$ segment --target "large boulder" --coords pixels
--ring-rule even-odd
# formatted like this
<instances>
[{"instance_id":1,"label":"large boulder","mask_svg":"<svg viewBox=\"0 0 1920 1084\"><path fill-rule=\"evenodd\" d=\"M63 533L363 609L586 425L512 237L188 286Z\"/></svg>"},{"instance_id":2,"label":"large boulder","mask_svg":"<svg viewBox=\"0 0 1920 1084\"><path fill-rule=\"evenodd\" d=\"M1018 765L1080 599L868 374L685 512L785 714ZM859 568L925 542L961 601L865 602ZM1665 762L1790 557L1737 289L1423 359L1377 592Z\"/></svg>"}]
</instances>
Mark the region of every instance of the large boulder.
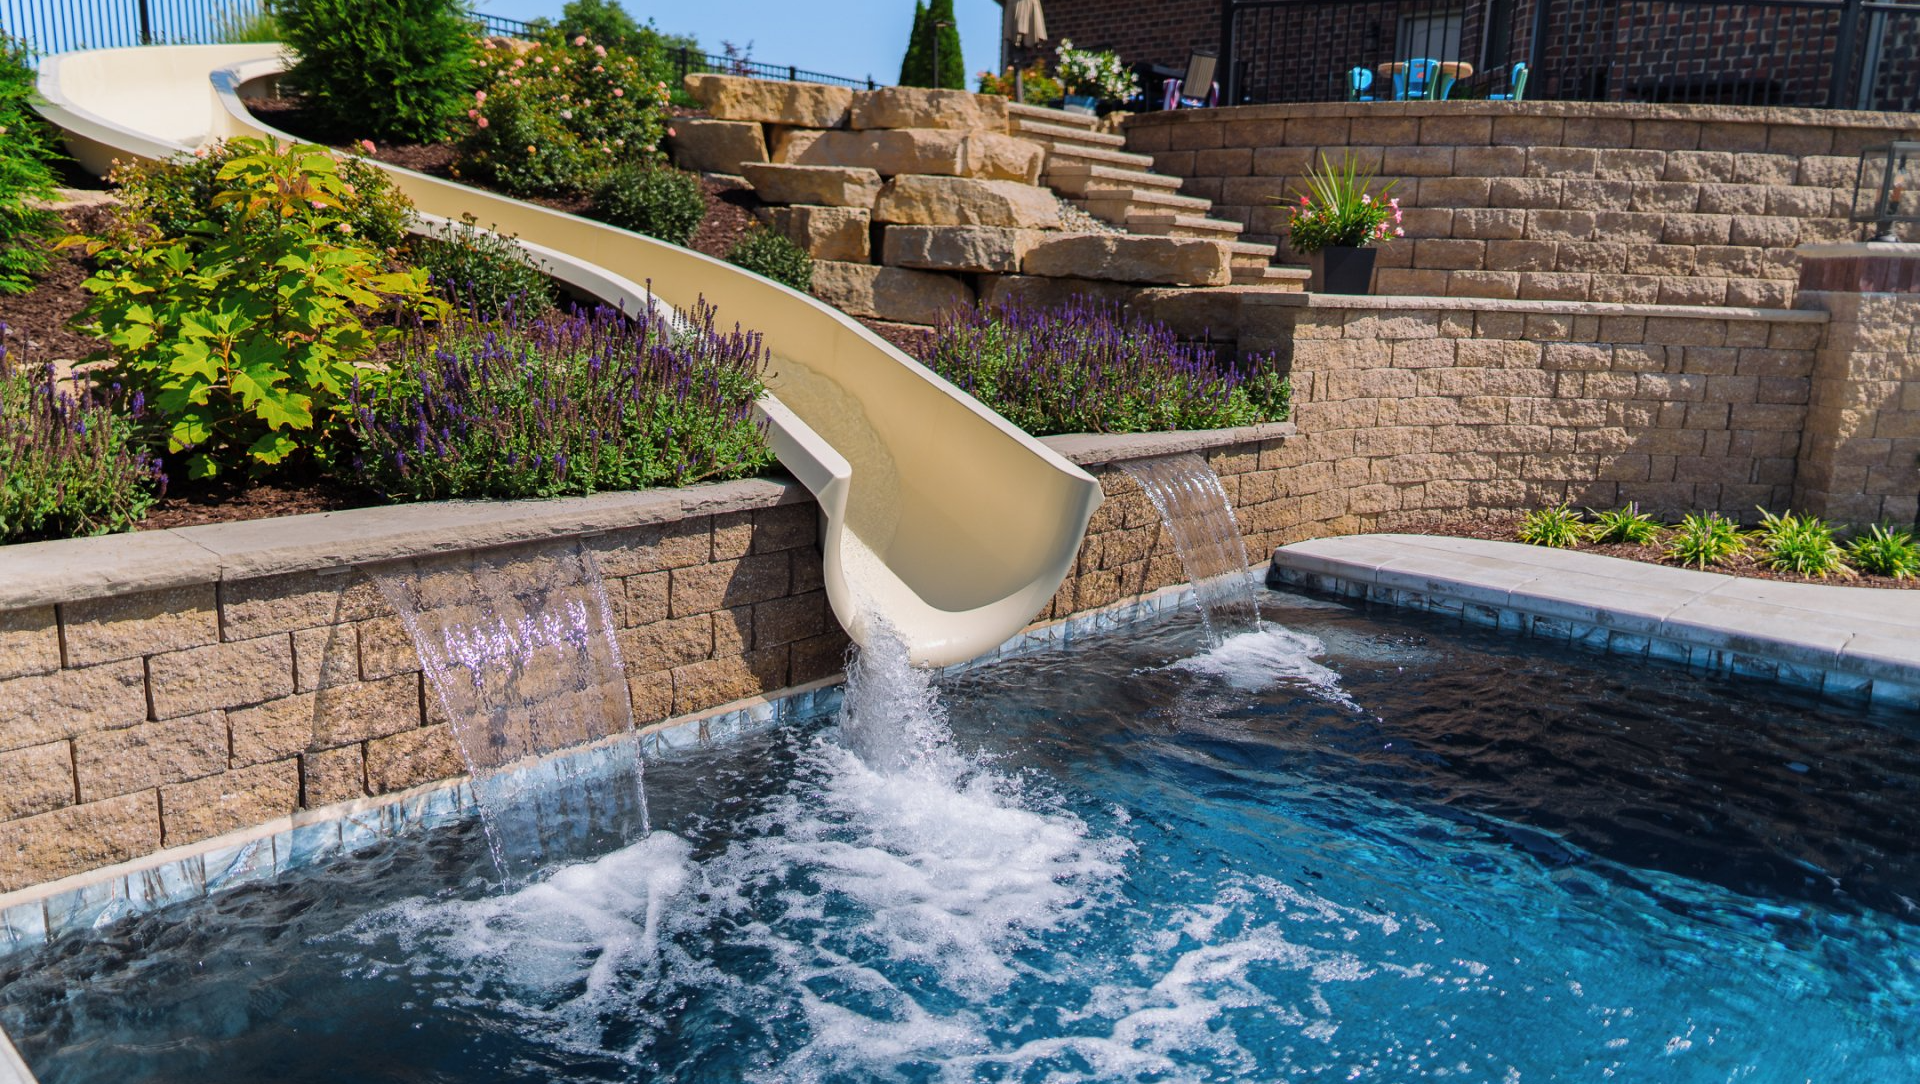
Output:
<instances>
[{"instance_id":1,"label":"large boulder","mask_svg":"<svg viewBox=\"0 0 1920 1084\"><path fill-rule=\"evenodd\" d=\"M746 164L767 162L768 152L761 127L758 123L684 118L674 121L674 135L668 136L668 149L676 165L688 170L738 175Z\"/></svg>"},{"instance_id":2,"label":"large boulder","mask_svg":"<svg viewBox=\"0 0 1920 1084\"><path fill-rule=\"evenodd\" d=\"M817 298L852 315L903 323L932 325L942 312L973 303L973 292L964 281L952 275L850 262L820 261L815 263L811 290Z\"/></svg>"},{"instance_id":3,"label":"large boulder","mask_svg":"<svg viewBox=\"0 0 1920 1084\"><path fill-rule=\"evenodd\" d=\"M870 254L870 213L864 208L816 206L781 206L760 208L757 213L764 223L805 250L816 260L866 262Z\"/></svg>"},{"instance_id":4,"label":"large boulder","mask_svg":"<svg viewBox=\"0 0 1920 1084\"><path fill-rule=\"evenodd\" d=\"M1231 284L1231 248L1225 243L1208 239L1090 233L1067 235L1040 241L1028 251L1021 266L1025 274L1167 285L1222 286Z\"/></svg>"},{"instance_id":5,"label":"large boulder","mask_svg":"<svg viewBox=\"0 0 1920 1084\"><path fill-rule=\"evenodd\" d=\"M846 125L854 91L848 88L812 83L754 79L747 77L696 73L685 76L686 89L717 119L788 125L813 128L835 128Z\"/></svg>"},{"instance_id":6,"label":"large boulder","mask_svg":"<svg viewBox=\"0 0 1920 1084\"><path fill-rule=\"evenodd\" d=\"M985 226L947 226L895 225L886 228L883 245L883 262L889 266L942 271L976 273L1010 273L1019 271L1025 253L1040 235L1036 231Z\"/></svg>"},{"instance_id":7,"label":"large boulder","mask_svg":"<svg viewBox=\"0 0 1920 1084\"><path fill-rule=\"evenodd\" d=\"M1008 126L1008 112L1005 98L957 90L896 86L854 94L849 122L853 129L941 128L979 130L1004 133Z\"/></svg>"},{"instance_id":8,"label":"large boulder","mask_svg":"<svg viewBox=\"0 0 1920 1084\"><path fill-rule=\"evenodd\" d=\"M980 302L987 305L1005 305L1017 302L1036 307L1058 307L1080 299L1090 298L1113 304L1126 304L1140 288L1130 284L1083 279L989 274L978 278Z\"/></svg>"},{"instance_id":9,"label":"large boulder","mask_svg":"<svg viewBox=\"0 0 1920 1084\"><path fill-rule=\"evenodd\" d=\"M808 166L767 163L744 166L744 175L764 203L869 208L873 206L881 190L881 178L875 170L861 167Z\"/></svg>"},{"instance_id":10,"label":"large boulder","mask_svg":"<svg viewBox=\"0 0 1920 1084\"><path fill-rule=\"evenodd\" d=\"M1045 158L1045 150L1038 144L1004 135L953 129L878 129L859 131L785 131L775 138L774 160L784 164L871 168L883 176L918 174L1012 180L1035 185Z\"/></svg>"},{"instance_id":11,"label":"large boulder","mask_svg":"<svg viewBox=\"0 0 1920 1084\"><path fill-rule=\"evenodd\" d=\"M893 178L882 189L874 206L874 220L881 223L920 225L967 225L1045 229L1059 228L1061 221L1060 203L1049 189L1007 181L920 175L906 175Z\"/></svg>"}]
</instances>

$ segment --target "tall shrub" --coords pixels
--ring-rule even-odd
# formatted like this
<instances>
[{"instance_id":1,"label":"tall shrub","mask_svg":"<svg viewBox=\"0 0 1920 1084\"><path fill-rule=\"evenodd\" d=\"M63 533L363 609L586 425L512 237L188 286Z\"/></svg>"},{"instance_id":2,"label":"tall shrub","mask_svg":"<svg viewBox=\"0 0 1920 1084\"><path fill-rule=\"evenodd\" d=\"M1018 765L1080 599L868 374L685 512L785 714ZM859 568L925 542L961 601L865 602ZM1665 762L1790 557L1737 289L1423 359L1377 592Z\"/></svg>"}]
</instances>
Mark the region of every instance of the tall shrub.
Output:
<instances>
[{"instance_id":1,"label":"tall shrub","mask_svg":"<svg viewBox=\"0 0 1920 1084\"><path fill-rule=\"evenodd\" d=\"M965 66L952 0L916 0L915 17L899 81L900 85L966 89Z\"/></svg>"},{"instance_id":2,"label":"tall shrub","mask_svg":"<svg viewBox=\"0 0 1920 1084\"><path fill-rule=\"evenodd\" d=\"M925 0L916 0L913 19L898 81L901 86L928 86L932 84L933 75L926 34L928 26L928 9Z\"/></svg>"},{"instance_id":3,"label":"tall shrub","mask_svg":"<svg viewBox=\"0 0 1920 1084\"><path fill-rule=\"evenodd\" d=\"M27 64L24 46L0 34L0 294L20 293L32 287L32 276L44 271L50 262L46 239L59 226L58 216L30 206L31 201L51 195L57 182L49 164L54 156L54 145L47 127L29 107L35 75Z\"/></svg>"},{"instance_id":4,"label":"tall shrub","mask_svg":"<svg viewBox=\"0 0 1920 1084\"><path fill-rule=\"evenodd\" d=\"M287 41L299 57L291 78L311 95L314 107L332 127L382 140L427 141L442 137L466 107L466 100L477 81L477 46L464 0L281 0L276 11Z\"/></svg>"}]
</instances>

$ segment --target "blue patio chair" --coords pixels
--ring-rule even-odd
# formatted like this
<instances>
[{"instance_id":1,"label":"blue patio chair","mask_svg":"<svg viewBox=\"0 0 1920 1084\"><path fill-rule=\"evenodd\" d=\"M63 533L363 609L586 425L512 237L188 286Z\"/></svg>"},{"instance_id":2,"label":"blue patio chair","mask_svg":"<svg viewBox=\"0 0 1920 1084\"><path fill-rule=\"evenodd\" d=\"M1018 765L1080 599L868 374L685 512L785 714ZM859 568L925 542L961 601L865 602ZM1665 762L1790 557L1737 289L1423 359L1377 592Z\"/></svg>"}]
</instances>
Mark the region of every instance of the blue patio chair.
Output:
<instances>
[{"instance_id":1,"label":"blue patio chair","mask_svg":"<svg viewBox=\"0 0 1920 1084\"><path fill-rule=\"evenodd\" d=\"M1509 93L1488 94L1488 100L1511 101L1522 101L1529 72L1526 63L1515 63L1511 69L1509 81Z\"/></svg>"},{"instance_id":2,"label":"blue patio chair","mask_svg":"<svg viewBox=\"0 0 1920 1084\"><path fill-rule=\"evenodd\" d=\"M1363 67L1353 67L1347 75L1348 101L1374 101L1373 95L1368 93L1374 80L1374 73L1370 69Z\"/></svg>"},{"instance_id":3,"label":"blue patio chair","mask_svg":"<svg viewBox=\"0 0 1920 1084\"><path fill-rule=\"evenodd\" d=\"M1436 78L1439 71L1439 61L1429 58L1406 60L1403 70L1394 74L1393 99L1403 101L1434 97L1437 89Z\"/></svg>"}]
</instances>

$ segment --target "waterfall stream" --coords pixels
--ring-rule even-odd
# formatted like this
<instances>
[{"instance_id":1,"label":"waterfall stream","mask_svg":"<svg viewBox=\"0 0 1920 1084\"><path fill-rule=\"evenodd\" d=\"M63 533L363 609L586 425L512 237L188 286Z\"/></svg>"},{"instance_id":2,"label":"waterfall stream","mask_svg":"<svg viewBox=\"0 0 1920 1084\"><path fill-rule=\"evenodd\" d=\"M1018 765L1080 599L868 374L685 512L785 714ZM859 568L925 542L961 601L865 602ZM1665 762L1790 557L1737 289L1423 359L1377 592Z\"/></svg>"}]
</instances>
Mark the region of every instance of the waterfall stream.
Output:
<instances>
[{"instance_id":1,"label":"waterfall stream","mask_svg":"<svg viewBox=\"0 0 1920 1084\"><path fill-rule=\"evenodd\" d=\"M1256 589L1239 526L1219 478L1203 458L1190 452L1123 463L1122 468L1145 490L1166 527L1195 590L1208 639L1216 647L1235 634L1259 629L1260 619Z\"/></svg>"}]
</instances>

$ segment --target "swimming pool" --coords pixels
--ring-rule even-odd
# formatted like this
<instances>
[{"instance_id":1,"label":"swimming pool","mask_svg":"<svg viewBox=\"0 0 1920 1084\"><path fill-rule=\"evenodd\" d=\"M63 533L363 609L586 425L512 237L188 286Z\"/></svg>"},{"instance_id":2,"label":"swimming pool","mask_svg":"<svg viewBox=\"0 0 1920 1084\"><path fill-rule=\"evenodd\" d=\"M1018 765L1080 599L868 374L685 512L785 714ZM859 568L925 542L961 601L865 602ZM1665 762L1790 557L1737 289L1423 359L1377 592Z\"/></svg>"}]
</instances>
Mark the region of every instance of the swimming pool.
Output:
<instances>
[{"instance_id":1,"label":"swimming pool","mask_svg":"<svg viewBox=\"0 0 1920 1084\"><path fill-rule=\"evenodd\" d=\"M649 765L653 836L511 892L500 888L476 824L398 841L281 884L251 886L0 962L0 1019L44 1081L287 1080L1349 1080L1910 1081L1920 1077L1920 813L1920 724L1909 714L1824 702L1778 686L1716 682L1657 665L1582 654L1434 619L1273 592L1262 600L1277 628L1208 648L1192 616L945 678L937 702L906 672L869 674L853 724L819 723Z\"/></svg>"}]
</instances>

